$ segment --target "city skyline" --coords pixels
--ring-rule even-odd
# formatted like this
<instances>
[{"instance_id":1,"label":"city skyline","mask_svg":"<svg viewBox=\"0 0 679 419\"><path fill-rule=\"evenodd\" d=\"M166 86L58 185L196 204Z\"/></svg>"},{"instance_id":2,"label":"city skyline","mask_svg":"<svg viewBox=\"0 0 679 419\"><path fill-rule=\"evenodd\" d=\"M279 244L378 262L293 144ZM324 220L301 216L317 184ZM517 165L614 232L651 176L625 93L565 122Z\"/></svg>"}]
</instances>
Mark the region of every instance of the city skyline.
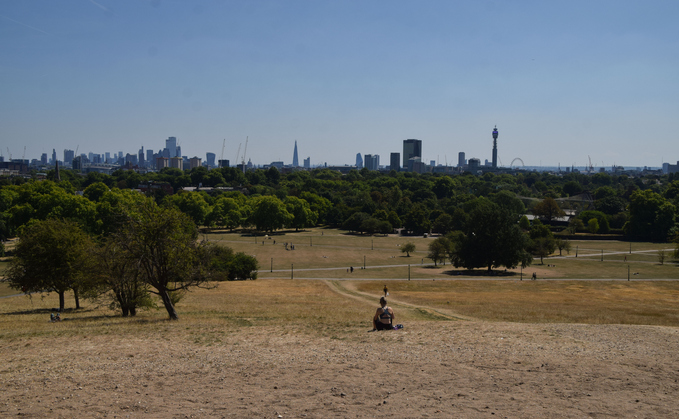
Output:
<instances>
[{"instance_id":1,"label":"city skyline","mask_svg":"<svg viewBox=\"0 0 679 419\"><path fill-rule=\"evenodd\" d=\"M325 3L306 1L241 3L107 2L58 3L39 1L3 4L0 11L0 148L5 155L38 157L67 149L134 153L141 147L159 149L158 143L169 136L176 137L185 155L204 158L207 151L219 156L225 139L224 158L233 162L240 144L249 138L248 155L255 162L288 161L292 142L299 141L301 155L311 158L311 164L350 165L357 152L382 155L384 163L391 152L401 152L400 142L411 137L424 141L422 161L454 162L461 151L469 158L492 159L492 139L488 131L496 124L502 133L498 141L498 166L507 166L518 156L529 166L586 166L590 155L594 166L659 166L679 160L679 136L671 125L679 110L679 55L678 3L671 1L576 1L563 4L521 2L430 2L416 5L403 1Z\"/></svg>"}]
</instances>

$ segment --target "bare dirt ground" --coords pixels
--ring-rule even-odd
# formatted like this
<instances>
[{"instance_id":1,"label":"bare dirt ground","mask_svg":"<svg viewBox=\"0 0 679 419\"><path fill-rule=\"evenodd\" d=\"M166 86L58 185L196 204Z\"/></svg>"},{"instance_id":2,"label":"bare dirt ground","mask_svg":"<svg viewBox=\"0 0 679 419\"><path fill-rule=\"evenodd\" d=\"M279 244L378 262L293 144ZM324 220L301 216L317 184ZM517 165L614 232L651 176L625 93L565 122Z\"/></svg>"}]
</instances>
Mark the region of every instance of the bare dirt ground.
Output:
<instances>
[{"instance_id":1,"label":"bare dirt ground","mask_svg":"<svg viewBox=\"0 0 679 419\"><path fill-rule=\"evenodd\" d=\"M24 337L0 342L0 417L197 417L277 418L354 417L574 418L591 417L660 418L679 417L679 330L668 327L604 325L526 324L459 321L410 323L402 331L316 333L297 326L277 327L242 327L224 331L222 337L209 343L159 334L149 337L127 336Z\"/></svg>"}]
</instances>

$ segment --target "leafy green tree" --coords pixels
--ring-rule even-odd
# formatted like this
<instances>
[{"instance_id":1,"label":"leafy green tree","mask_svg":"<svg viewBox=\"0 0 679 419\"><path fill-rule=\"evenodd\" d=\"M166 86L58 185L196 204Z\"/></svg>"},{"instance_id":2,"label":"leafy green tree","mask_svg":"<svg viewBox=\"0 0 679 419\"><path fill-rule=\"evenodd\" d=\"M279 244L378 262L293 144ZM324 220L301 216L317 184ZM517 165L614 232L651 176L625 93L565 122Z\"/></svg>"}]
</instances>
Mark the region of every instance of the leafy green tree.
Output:
<instances>
[{"instance_id":1,"label":"leafy green tree","mask_svg":"<svg viewBox=\"0 0 679 419\"><path fill-rule=\"evenodd\" d=\"M438 262L445 260L446 255L450 253L453 247L452 241L446 237L439 237L431 242L428 247L428 253L427 258L432 259L436 267Z\"/></svg>"},{"instance_id":2,"label":"leafy green tree","mask_svg":"<svg viewBox=\"0 0 679 419\"><path fill-rule=\"evenodd\" d=\"M416 248L416 246L415 244L411 242L407 242L401 246L401 252L406 254L407 257L410 257L410 253L411 253L415 252Z\"/></svg>"},{"instance_id":3,"label":"leafy green tree","mask_svg":"<svg viewBox=\"0 0 679 419\"><path fill-rule=\"evenodd\" d=\"M6 275L7 280L12 288L18 289L26 293L32 293L45 291L58 293L60 311L65 308L65 291L74 290L76 309L80 308L79 297L79 291L91 261L90 253L93 248L93 243L89 237L75 222L55 219L41 220L35 220L23 228L11 262Z\"/></svg>"},{"instance_id":4,"label":"leafy green tree","mask_svg":"<svg viewBox=\"0 0 679 419\"><path fill-rule=\"evenodd\" d=\"M404 228L408 231L416 235L420 235L429 231L431 227L431 223L429 219L429 211L425 205L419 203L414 205L410 211L406 215L404 219Z\"/></svg>"},{"instance_id":5,"label":"leafy green tree","mask_svg":"<svg viewBox=\"0 0 679 419\"><path fill-rule=\"evenodd\" d=\"M222 196L217 199L206 217L206 224L211 226L216 224L221 227L225 227L231 230L239 227L243 222L245 217L243 213L243 208L237 200L233 198L225 196Z\"/></svg>"},{"instance_id":6,"label":"leafy green tree","mask_svg":"<svg viewBox=\"0 0 679 419\"><path fill-rule=\"evenodd\" d=\"M102 197L105 192L109 191L109 187L105 183L101 182L95 182L86 187L83 192L83 196L91 201L96 202Z\"/></svg>"},{"instance_id":7,"label":"leafy green tree","mask_svg":"<svg viewBox=\"0 0 679 419\"><path fill-rule=\"evenodd\" d=\"M521 200L517 198L515 193L505 190L504 190L494 194L490 195L489 198L492 202L496 203L499 207L508 211L514 214L523 214L526 210L525 206Z\"/></svg>"},{"instance_id":8,"label":"leafy green tree","mask_svg":"<svg viewBox=\"0 0 679 419\"><path fill-rule=\"evenodd\" d=\"M600 227L599 224L598 220L595 218L591 218L587 223L587 227L589 231L589 232L593 234L598 232Z\"/></svg>"},{"instance_id":9,"label":"leafy green tree","mask_svg":"<svg viewBox=\"0 0 679 419\"><path fill-rule=\"evenodd\" d=\"M285 203L287 211L294 217L288 226L293 227L298 231L301 228L311 227L317 224L318 214L312 210L309 204L305 200L292 196L285 197Z\"/></svg>"},{"instance_id":10,"label":"leafy green tree","mask_svg":"<svg viewBox=\"0 0 679 419\"><path fill-rule=\"evenodd\" d=\"M585 229L584 228L584 224L581 219L577 218L571 218L568 225L567 229L570 234L574 234L579 230Z\"/></svg>"},{"instance_id":11,"label":"leafy green tree","mask_svg":"<svg viewBox=\"0 0 679 419\"><path fill-rule=\"evenodd\" d=\"M442 234L446 234L452 230L453 220L452 216L446 213L443 213L436 218L432 226L432 230L437 233Z\"/></svg>"},{"instance_id":12,"label":"leafy green tree","mask_svg":"<svg viewBox=\"0 0 679 419\"><path fill-rule=\"evenodd\" d=\"M516 216L507 211L500 208L495 204L484 198L478 198L474 204L469 215L469 221L461 234L455 234L450 236L453 243L453 251L451 255L451 260L455 267L464 267L468 269L487 267L489 272L494 268L502 266L513 268L519 265L526 266L530 264L533 259L527 251L529 243L527 238L518 226Z\"/></svg>"},{"instance_id":13,"label":"leafy green tree","mask_svg":"<svg viewBox=\"0 0 679 419\"><path fill-rule=\"evenodd\" d=\"M527 217L527 216L524 215L520 218L519 223L520 228L527 231L530 230L530 222Z\"/></svg>"},{"instance_id":14,"label":"leafy green tree","mask_svg":"<svg viewBox=\"0 0 679 419\"><path fill-rule=\"evenodd\" d=\"M176 209L159 207L154 202L147 202L113 235L117 247L122 249L127 256L127 262L140 270L142 280L151 287L148 291L159 296L171 320L178 320L178 316L171 296L204 283L209 279L209 253L197 242L198 234L196 226L188 216Z\"/></svg>"},{"instance_id":15,"label":"leafy green tree","mask_svg":"<svg viewBox=\"0 0 679 419\"><path fill-rule=\"evenodd\" d=\"M257 259L242 252L234 253L232 249L224 246L210 244L207 248L210 260L209 264L211 271L213 271L213 277L217 280L230 280L228 281L239 280L256 279L259 266Z\"/></svg>"},{"instance_id":16,"label":"leafy green tree","mask_svg":"<svg viewBox=\"0 0 679 419\"><path fill-rule=\"evenodd\" d=\"M571 247L572 249L571 242L567 239L555 238L555 242L556 246L559 250L559 256L563 255L562 254L562 250L566 250L568 254L569 252L570 254Z\"/></svg>"},{"instance_id":17,"label":"leafy green tree","mask_svg":"<svg viewBox=\"0 0 679 419\"><path fill-rule=\"evenodd\" d=\"M255 226L258 231L272 232L292 223L294 216L288 212L284 203L276 197L272 196L261 196L250 199L248 204L251 208L251 213L249 219L251 224Z\"/></svg>"},{"instance_id":18,"label":"leafy green tree","mask_svg":"<svg viewBox=\"0 0 679 419\"><path fill-rule=\"evenodd\" d=\"M551 231L547 226L543 225L538 221L536 221L530 231L530 236L531 242L530 249L533 254L540 257L541 264L543 264L543 258L553 253L556 247L556 242Z\"/></svg>"},{"instance_id":19,"label":"leafy green tree","mask_svg":"<svg viewBox=\"0 0 679 419\"><path fill-rule=\"evenodd\" d=\"M660 241L666 241L668 236L672 234L675 226L676 208L664 198L658 194L649 190L644 191L635 191L631 196L629 208L630 215L629 220L625 225L624 230L627 235L633 238Z\"/></svg>"},{"instance_id":20,"label":"leafy green tree","mask_svg":"<svg viewBox=\"0 0 679 419\"><path fill-rule=\"evenodd\" d=\"M91 282L86 292L89 298L96 300L104 296L111 298L111 309L120 309L123 317L136 316L138 308L149 308L156 307L149 294L148 285L142 278L143 273L137 264L129 263L130 257L122 247L117 244L114 240L108 239L96 250L95 256L97 267L91 275Z\"/></svg>"},{"instance_id":21,"label":"leafy green tree","mask_svg":"<svg viewBox=\"0 0 679 419\"><path fill-rule=\"evenodd\" d=\"M190 217L197 226L204 225L209 209L209 205L206 201L201 193L195 192L181 192L176 194L168 196L164 199L164 204L176 208Z\"/></svg>"},{"instance_id":22,"label":"leafy green tree","mask_svg":"<svg viewBox=\"0 0 679 419\"><path fill-rule=\"evenodd\" d=\"M565 215L565 212L560 208L558 204L553 198L547 197L539 203L534 206L532 211L535 216L539 217L549 223L555 218L560 217Z\"/></svg>"},{"instance_id":23,"label":"leafy green tree","mask_svg":"<svg viewBox=\"0 0 679 419\"><path fill-rule=\"evenodd\" d=\"M133 190L113 188L104 192L99 198L95 208L95 222L92 232L96 234L109 235L114 231L134 213L143 203L151 200L151 199Z\"/></svg>"},{"instance_id":24,"label":"leafy green tree","mask_svg":"<svg viewBox=\"0 0 679 419\"><path fill-rule=\"evenodd\" d=\"M364 222L370 218L371 218L369 214L362 212L356 212L350 216L342 225L342 229L347 230L351 232L359 232L364 233Z\"/></svg>"}]
</instances>

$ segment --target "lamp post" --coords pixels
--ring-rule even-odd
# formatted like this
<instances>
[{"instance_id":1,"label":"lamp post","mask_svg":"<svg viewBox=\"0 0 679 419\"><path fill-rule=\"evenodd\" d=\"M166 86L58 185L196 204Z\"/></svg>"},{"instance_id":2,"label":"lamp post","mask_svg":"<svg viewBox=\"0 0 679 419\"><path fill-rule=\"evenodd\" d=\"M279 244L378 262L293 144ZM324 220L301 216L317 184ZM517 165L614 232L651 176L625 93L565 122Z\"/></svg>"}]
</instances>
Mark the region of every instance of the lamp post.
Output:
<instances>
[{"instance_id":1,"label":"lamp post","mask_svg":"<svg viewBox=\"0 0 679 419\"><path fill-rule=\"evenodd\" d=\"M409 263L408 265L408 279L410 282L411 276L411 270L410 272L411 267Z\"/></svg>"},{"instance_id":2,"label":"lamp post","mask_svg":"<svg viewBox=\"0 0 679 419\"><path fill-rule=\"evenodd\" d=\"M272 273L273 269L272 271L273 263L273 258L271 258L270 272Z\"/></svg>"},{"instance_id":3,"label":"lamp post","mask_svg":"<svg viewBox=\"0 0 679 419\"><path fill-rule=\"evenodd\" d=\"M294 279L294 264L291 264L291 279Z\"/></svg>"}]
</instances>

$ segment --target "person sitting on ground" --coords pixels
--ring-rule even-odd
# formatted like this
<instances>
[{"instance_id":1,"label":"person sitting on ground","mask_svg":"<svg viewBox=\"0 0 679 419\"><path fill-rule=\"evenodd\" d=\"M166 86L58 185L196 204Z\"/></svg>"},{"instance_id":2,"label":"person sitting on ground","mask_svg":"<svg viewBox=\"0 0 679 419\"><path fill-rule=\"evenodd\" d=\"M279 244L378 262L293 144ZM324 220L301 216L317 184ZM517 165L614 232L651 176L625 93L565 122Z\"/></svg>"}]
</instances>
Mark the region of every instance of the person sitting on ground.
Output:
<instances>
[{"instance_id":1,"label":"person sitting on ground","mask_svg":"<svg viewBox=\"0 0 679 419\"><path fill-rule=\"evenodd\" d=\"M381 296L380 301L381 307L377 309L375 315L373 319L373 330L393 330L393 321L395 317L393 309L387 306L387 302L385 298Z\"/></svg>"}]
</instances>

